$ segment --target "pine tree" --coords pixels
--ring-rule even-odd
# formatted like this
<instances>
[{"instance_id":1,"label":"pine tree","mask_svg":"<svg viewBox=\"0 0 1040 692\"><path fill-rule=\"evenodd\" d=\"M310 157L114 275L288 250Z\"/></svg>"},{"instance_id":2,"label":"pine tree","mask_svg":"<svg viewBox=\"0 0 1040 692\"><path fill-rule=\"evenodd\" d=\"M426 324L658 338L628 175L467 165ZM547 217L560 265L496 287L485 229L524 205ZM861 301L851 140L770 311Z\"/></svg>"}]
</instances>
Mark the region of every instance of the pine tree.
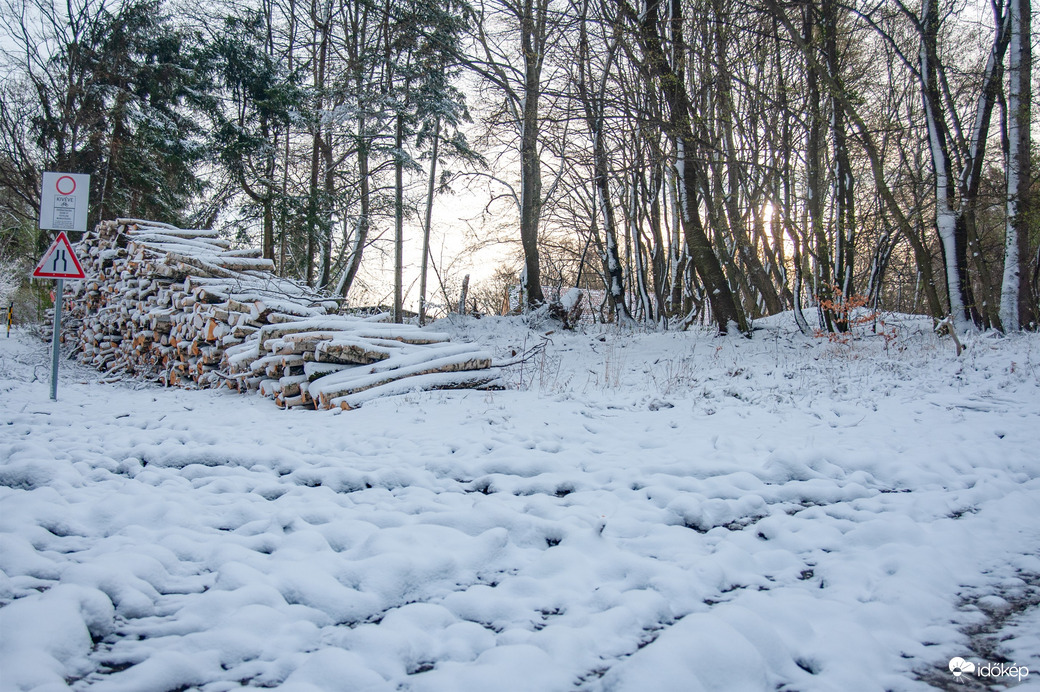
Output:
<instances>
[{"instance_id":1,"label":"pine tree","mask_svg":"<svg viewBox=\"0 0 1040 692\"><path fill-rule=\"evenodd\" d=\"M103 218L128 215L180 223L192 197L203 188L195 167L207 151L195 108L206 90L208 75L201 68L198 35L176 25L159 0L128 3L112 13L106 12L87 44L68 46L56 56L58 70L81 55L83 100L88 120L80 137L88 146L66 152L71 161L53 160L55 170L81 170L95 174L98 215ZM49 138L61 136L51 129L52 123L40 122L40 142L45 150L51 148ZM78 93L71 88L69 97Z\"/></svg>"},{"instance_id":2,"label":"pine tree","mask_svg":"<svg viewBox=\"0 0 1040 692\"><path fill-rule=\"evenodd\" d=\"M262 246L265 259L275 259L275 232L277 208L288 203L277 180L278 152L288 134L291 113L302 108L303 94L298 75L289 73L284 62L274 56L270 42L270 18L258 12L248 12L240 16L228 16L206 50L206 61L223 98L211 101L210 115L213 125L211 137L215 155L250 201L243 210L247 217L259 217L262 224Z\"/></svg>"}]
</instances>

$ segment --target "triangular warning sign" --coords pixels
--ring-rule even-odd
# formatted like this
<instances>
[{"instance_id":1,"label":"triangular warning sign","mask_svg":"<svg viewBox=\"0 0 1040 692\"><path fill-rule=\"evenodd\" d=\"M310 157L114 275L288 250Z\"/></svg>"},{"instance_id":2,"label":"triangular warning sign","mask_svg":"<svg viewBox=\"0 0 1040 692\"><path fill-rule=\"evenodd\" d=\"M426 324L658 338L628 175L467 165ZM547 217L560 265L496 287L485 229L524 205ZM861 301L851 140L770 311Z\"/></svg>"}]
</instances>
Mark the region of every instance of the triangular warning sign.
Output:
<instances>
[{"instance_id":1,"label":"triangular warning sign","mask_svg":"<svg viewBox=\"0 0 1040 692\"><path fill-rule=\"evenodd\" d=\"M58 235L31 275L36 278L73 279L80 279L87 278L64 231Z\"/></svg>"}]
</instances>

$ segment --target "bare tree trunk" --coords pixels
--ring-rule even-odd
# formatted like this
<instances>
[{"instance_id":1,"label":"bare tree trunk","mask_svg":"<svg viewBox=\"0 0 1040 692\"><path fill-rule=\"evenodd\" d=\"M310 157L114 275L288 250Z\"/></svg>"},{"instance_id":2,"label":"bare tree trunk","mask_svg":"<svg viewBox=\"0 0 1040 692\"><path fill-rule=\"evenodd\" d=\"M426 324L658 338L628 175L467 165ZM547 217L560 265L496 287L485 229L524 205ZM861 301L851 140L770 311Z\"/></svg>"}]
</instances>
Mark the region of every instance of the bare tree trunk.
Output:
<instances>
[{"instance_id":1,"label":"bare tree trunk","mask_svg":"<svg viewBox=\"0 0 1040 692\"><path fill-rule=\"evenodd\" d=\"M274 207L273 202L277 163L276 151L279 145L276 137L266 157L265 171L267 178L265 185L266 192L263 202L263 220L262 255L265 259L274 260L275 255L274 244ZM262 3L266 34L265 51L269 58L273 58L274 50L272 31L273 27L273 6L270 0L264 0ZM262 133L265 140L270 140L267 118L264 118Z\"/></svg>"},{"instance_id":2,"label":"bare tree trunk","mask_svg":"<svg viewBox=\"0 0 1040 692\"><path fill-rule=\"evenodd\" d=\"M855 126L857 134L870 163L877 191L885 205L885 209L895 221L897 227L910 244L923 282L930 313L937 319L947 313L942 307L936 288L936 283L932 269L932 258L924 239L906 215L887 182L883 159L870 129L839 85L832 80L828 72L817 68L807 73L810 80L815 75L821 75L833 97L838 97L840 107ZM817 65L813 50L807 40L805 28L799 31L775 2L770 2L771 10L775 19L783 24L792 40L796 42L810 61L810 65ZM789 182L785 180L785 199L790 197ZM791 151L790 145L785 145L785 151ZM784 141L789 143L789 135L785 135ZM786 98L782 97L782 102L786 104ZM784 129L789 129L785 122ZM810 211L812 202L810 198Z\"/></svg>"},{"instance_id":3,"label":"bare tree trunk","mask_svg":"<svg viewBox=\"0 0 1040 692\"><path fill-rule=\"evenodd\" d=\"M950 164L944 132L938 123L938 87L934 86L924 94L925 110L928 127L930 149L935 170L936 224L943 252L950 309L958 333L966 333L971 323L968 317L966 301L967 282L966 271L966 238L958 227L954 204L953 180L949 170ZM930 68L929 61L922 46L922 72L926 85L934 84L937 78L934 68Z\"/></svg>"},{"instance_id":4,"label":"bare tree trunk","mask_svg":"<svg viewBox=\"0 0 1040 692\"><path fill-rule=\"evenodd\" d=\"M654 313L657 323L663 328L667 328L669 315L668 307L669 279L669 245L665 238L665 226L667 222L663 217L662 208L667 196L665 188L665 158L661 151L659 134L641 128L635 142L635 160L632 173L634 194L645 207L639 218L645 214L651 236L650 263L654 301ZM636 107L641 108L647 118L651 118L654 94L641 92L638 97L643 104ZM640 92L649 91L649 85L640 86Z\"/></svg>"},{"instance_id":5,"label":"bare tree trunk","mask_svg":"<svg viewBox=\"0 0 1040 692\"><path fill-rule=\"evenodd\" d=\"M692 113L686 88L681 45L683 19L681 0L671 0L669 23L673 30L671 38L679 64L673 65L663 49L664 41L660 32L657 3L651 2L638 15L626 2L624 9L629 18L639 29L639 40L650 72L656 79L670 110L669 128L674 139L676 148L675 170L678 184L679 210L685 236L687 251L704 286L714 321L721 333L727 333L732 328L744 333L748 333L748 326L743 312L736 303L718 258L704 229L699 214L698 198L700 185L700 172L694 159L699 145L691 123Z\"/></svg>"},{"instance_id":6,"label":"bare tree trunk","mask_svg":"<svg viewBox=\"0 0 1040 692\"><path fill-rule=\"evenodd\" d=\"M750 310L752 318L757 315L758 294L749 281L749 276L738 266L734 253L740 241L738 233L729 222L728 209L732 201L734 214L739 218L739 213L736 209L736 200L727 200L729 189L723 181L722 161L714 160L709 164L710 172L705 172L702 188L707 221L707 225L711 230L718 256L730 286L735 288L739 300Z\"/></svg>"},{"instance_id":7,"label":"bare tree trunk","mask_svg":"<svg viewBox=\"0 0 1040 692\"><path fill-rule=\"evenodd\" d=\"M651 299L649 291L649 281L650 267L648 266L649 252L645 244L639 196L640 192L637 176L633 175L629 180L628 201L627 207L628 222L625 227L634 230L634 249L635 271L634 290L638 292L639 300L638 318L651 323L655 320L655 307Z\"/></svg>"},{"instance_id":8,"label":"bare tree trunk","mask_svg":"<svg viewBox=\"0 0 1040 692\"><path fill-rule=\"evenodd\" d=\"M358 190L358 217L347 267L339 281L339 294L345 297L349 294L361 265L371 226L372 202L370 159L372 140L371 126L368 115L370 96L361 99L362 106L355 120L356 131L354 140ZM375 9L369 4L353 3L343 22L345 49L352 88L359 97L376 88L372 82L371 66L367 64L365 55L377 32L371 24L375 21L370 13Z\"/></svg>"},{"instance_id":9,"label":"bare tree trunk","mask_svg":"<svg viewBox=\"0 0 1040 692\"><path fill-rule=\"evenodd\" d=\"M318 184L321 166L322 132L322 113L324 109L324 93L328 51L329 36L331 29L330 13L331 7L319 7L317 0L312 0L310 15L318 44L312 68L313 82L317 97L316 108L316 116L312 125L312 143L307 222L307 240L306 281L309 286L313 286L315 278L315 258L318 248L321 223L318 218L321 213L320 194Z\"/></svg>"},{"instance_id":10,"label":"bare tree trunk","mask_svg":"<svg viewBox=\"0 0 1040 692\"><path fill-rule=\"evenodd\" d=\"M1036 317L1036 307L1033 303L1029 282L1029 221L1036 218L1030 199L1031 165L1030 149L1032 56L1031 51L1031 13L1030 0L1010 0L1011 30L1009 64L1007 182L1007 212L1004 265L1000 305L1000 320L1005 332L1020 330Z\"/></svg>"},{"instance_id":11,"label":"bare tree trunk","mask_svg":"<svg viewBox=\"0 0 1040 692\"><path fill-rule=\"evenodd\" d=\"M715 52L718 74L716 78L719 103L719 125L722 130L726 159L726 188L723 200L729 230L733 238L734 252L744 270L738 272L738 277L746 272L748 285L762 302L765 314L777 314L783 309L778 292L767 274L759 256L753 247L739 208L741 174L734 133L734 121L737 115L733 102L730 70L728 65L729 29L724 25L728 17L720 0L714 0L716 19L715 29L712 33L716 45ZM756 295L749 295L757 306Z\"/></svg>"},{"instance_id":12,"label":"bare tree trunk","mask_svg":"<svg viewBox=\"0 0 1040 692\"><path fill-rule=\"evenodd\" d=\"M792 120L788 115L791 110L788 100L789 90L781 57L783 53L779 28L780 16L776 7L773 7L773 17L772 36L774 43L775 68L778 81L778 104L780 108L780 133L779 154L780 158L779 185L774 194L774 200L781 200L779 205L774 205L774 220L783 226L774 235L782 254L783 246L782 235L786 233L792 244L792 252L793 276L790 297L795 322L802 334L809 335L810 331L802 309L802 269L798 235L792 227L790 215L795 206L793 179L793 170L791 159L794 152ZM793 37L798 37L798 32L783 14L784 25Z\"/></svg>"},{"instance_id":13,"label":"bare tree trunk","mask_svg":"<svg viewBox=\"0 0 1040 692\"><path fill-rule=\"evenodd\" d=\"M309 287L314 285L315 254L317 243L319 203L318 196L318 181L320 170L320 125L316 122L313 126L310 175L307 216L306 282Z\"/></svg>"},{"instance_id":14,"label":"bare tree trunk","mask_svg":"<svg viewBox=\"0 0 1040 692\"><path fill-rule=\"evenodd\" d=\"M331 282L332 262L332 225L331 210L328 206L335 197L335 167L333 157L333 147L330 130L329 136L322 138L323 178L323 189L324 203L320 212L318 228L320 232L321 254L321 270L319 282L319 287L327 288Z\"/></svg>"},{"instance_id":15,"label":"bare tree trunk","mask_svg":"<svg viewBox=\"0 0 1040 692\"><path fill-rule=\"evenodd\" d=\"M420 273L419 320L420 327L426 324L426 300L428 265L429 261L433 203L436 187L436 174L438 159L441 122L439 117L435 124L429 173L423 233L423 244Z\"/></svg>"},{"instance_id":16,"label":"bare tree trunk","mask_svg":"<svg viewBox=\"0 0 1040 692\"><path fill-rule=\"evenodd\" d=\"M831 253L825 226L825 201L827 187L824 162L827 125L823 110L823 97L820 86L821 70L816 56L818 27L815 5L811 3L804 6L802 36L806 60L806 79L808 95L807 149L807 207L809 226L808 236L816 245L810 250L808 259L815 260L812 275L812 288L817 304L821 327L833 332L837 327L834 320L834 311L825 309L822 303L833 298L831 283L833 275L830 259Z\"/></svg>"},{"instance_id":17,"label":"bare tree trunk","mask_svg":"<svg viewBox=\"0 0 1040 692\"><path fill-rule=\"evenodd\" d=\"M608 55L593 95L589 83L593 76L587 72L590 61L587 28L587 2L582 4L579 47L579 77L577 86L584 108L586 122L593 140L594 182L599 207L603 215L604 236L605 240L602 258L607 277L607 287L619 324L629 326L634 322L626 303L623 270L618 251L616 215L609 187L610 171L609 155L606 148L604 116L607 80L618 47L616 39L607 48Z\"/></svg>"},{"instance_id":18,"label":"bare tree trunk","mask_svg":"<svg viewBox=\"0 0 1040 692\"><path fill-rule=\"evenodd\" d=\"M968 276L968 248L970 215L974 216L990 119L1000 82L1002 61L1008 43L1007 16L998 16L993 45L985 70L981 92L978 98L975 121L963 155L964 162L958 180L950 154L950 137L943 107L938 41L940 13L935 0L924 0L918 25L920 32L919 72L935 180L936 202L936 226L943 251L951 316L955 328L960 334L982 324ZM913 19L913 14L901 6L903 12Z\"/></svg>"},{"instance_id":19,"label":"bare tree trunk","mask_svg":"<svg viewBox=\"0 0 1040 692\"><path fill-rule=\"evenodd\" d=\"M395 224L394 246L395 250L394 293L394 322L403 323L403 258L404 242L403 163L404 129L404 121L402 113L396 116L395 145L396 150L394 158L395 187L394 196Z\"/></svg>"},{"instance_id":20,"label":"bare tree trunk","mask_svg":"<svg viewBox=\"0 0 1040 692\"><path fill-rule=\"evenodd\" d=\"M855 211L854 180L849 158L844 101L847 91L842 80L838 51L838 9L833 0L824 0L822 7L824 39L824 50L828 80L830 85L831 129L833 144L835 226L831 284L839 289L845 301L853 294L853 277L855 241ZM838 330L845 331L849 328L845 312L838 312L831 316Z\"/></svg>"},{"instance_id":21,"label":"bare tree trunk","mask_svg":"<svg viewBox=\"0 0 1040 692\"><path fill-rule=\"evenodd\" d=\"M281 196L283 200L280 213L279 254L277 269L279 276L286 276L287 272L288 244L288 211L286 201L288 196L291 144L292 139L289 124L287 124L285 137L284 156L282 171ZM288 0L287 17L288 23L287 30L288 34L286 56L288 70L291 75L295 68L295 52L297 27L296 6L295 0Z\"/></svg>"},{"instance_id":22,"label":"bare tree trunk","mask_svg":"<svg viewBox=\"0 0 1040 692\"><path fill-rule=\"evenodd\" d=\"M369 169L369 143L366 120L363 116L358 118L357 158L360 211L350 258L344 277L340 280L340 294L346 298L359 270L370 227L371 201L371 185Z\"/></svg>"},{"instance_id":23,"label":"bare tree trunk","mask_svg":"<svg viewBox=\"0 0 1040 692\"><path fill-rule=\"evenodd\" d=\"M653 284L657 321L663 327L667 327L666 293L667 289L667 262L661 215L662 198L664 194L663 183L663 174L659 165L654 165L651 174L652 181L649 192L649 220L653 243L651 255L651 262L653 274Z\"/></svg>"},{"instance_id":24,"label":"bare tree trunk","mask_svg":"<svg viewBox=\"0 0 1040 692\"><path fill-rule=\"evenodd\" d=\"M662 192L662 206L668 214L668 226L670 241L669 266L669 306L671 315L682 320L689 313L689 306L686 305L685 298L687 294L685 283L688 273L689 258L686 246L682 239L682 226L678 209L678 183L675 177L674 167L662 165L662 176L666 183Z\"/></svg>"},{"instance_id":25,"label":"bare tree trunk","mask_svg":"<svg viewBox=\"0 0 1040 692\"><path fill-rule=\"evenodd\" d=\"M541 121L540 100L543 94L543 67L549 45L550 20L554 28L559 20L556 12L550 13L550 0L484 0L478 3L477 40L483 56L465 62L466 66L502 92L510 124L516 127L519 141L521 187L517 202L519 209L519 231L524 264L520 279L524 308L536 307L544 303L539 253L539 228L543 204L540 154L539 149ZM511 39L503 45L490 35L498 30L485 31L484 16L487 7L497 8L511 20L517 23L520 60L514 63L509 59L516 45Z\"/></svg>"},{"instance_id":26,"label":"bare tree trunk","mask_svg":"<svg viewBox=\"0 0 1040 692\"><path fill-rule=\"evenodd\" d=\"M468 296L470 278L470 274L466 274L463 280L457 311L458 314L462 315L466 315L466 303Z\"/></svg>"},{"instance_id":27,"label":"bare tree trunk","mask_svg":"<svg viewBox=\"0 0 1040 692\"><path fill-rule=\"evenodd\" d=\"M523 10L521 20L521 42L524 59L524 86L520 149L521 167L521 207L520 228L521 242L525 258L525 269L523 277L524 290L528 307L537 307L544 302L541 284L538 239L542 202L541 164L538 150L539 130L539 100L541 93L541 78L544 53L545 30L548 9L546 0L523 0Z\"/></svg>"}]
</instances>

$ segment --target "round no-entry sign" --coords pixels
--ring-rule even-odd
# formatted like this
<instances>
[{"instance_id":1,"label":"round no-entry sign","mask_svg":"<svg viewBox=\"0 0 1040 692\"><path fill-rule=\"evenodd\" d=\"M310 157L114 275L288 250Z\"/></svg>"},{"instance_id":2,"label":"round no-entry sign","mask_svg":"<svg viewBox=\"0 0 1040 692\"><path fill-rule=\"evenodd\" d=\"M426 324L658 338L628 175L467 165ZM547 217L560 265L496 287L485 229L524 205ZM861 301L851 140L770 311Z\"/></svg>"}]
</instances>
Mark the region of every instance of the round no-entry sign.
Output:
<instances>
[{"instance_id":1,"label":"round no-entry sign","mask_svg":"<svg viewBox=\"0 0 1040 692\"><path fill-rule=\"evenodd\" d=\"M63 196L72 195L76 189L76 181L71 175L62 175L57 180L55 184L55 188L58 193Z\"/></svg>"}]
</instances>

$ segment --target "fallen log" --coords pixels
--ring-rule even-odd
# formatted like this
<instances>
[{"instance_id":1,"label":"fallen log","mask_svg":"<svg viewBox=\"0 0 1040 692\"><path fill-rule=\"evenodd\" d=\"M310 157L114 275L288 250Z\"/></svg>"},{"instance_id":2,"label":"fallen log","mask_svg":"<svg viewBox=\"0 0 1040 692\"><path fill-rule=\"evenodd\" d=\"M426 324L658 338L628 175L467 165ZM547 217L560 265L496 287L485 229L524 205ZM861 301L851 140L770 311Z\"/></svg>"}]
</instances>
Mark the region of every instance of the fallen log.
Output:
<instances>
[{"instance_id":1,"label":"fallen log","mask_svg":"<svg viewBox=\"0 0 1040 692\"><path fill-rule=\"evenodd\" d=\"M309 385L309 393L328 409L334 399L384 385L394 381L436 373L452 373L474 370L485 370L490 368L492 360L489 354L464 345L455 353L446 353L434 359L409 357L384 361L373 367L361 367L335 373L316 380ZM453 349L442 349L448 351Z\"/></svg>"},{"instance_id":2,"label":"fallen log","mask_svg":"<svg viewBox=\"0 0 1040 692\"><path fill-rule=\"evenodd\" d=\"M382 397L403 394L415 391L457 389L504 389L504 384L500 378L500 374L492 370L439 373L433 373L395 381L354 394L338 397L331 400L327 408L335 407L345 410L357 409L366 402Z\"/></svg>"}]
</instances>

